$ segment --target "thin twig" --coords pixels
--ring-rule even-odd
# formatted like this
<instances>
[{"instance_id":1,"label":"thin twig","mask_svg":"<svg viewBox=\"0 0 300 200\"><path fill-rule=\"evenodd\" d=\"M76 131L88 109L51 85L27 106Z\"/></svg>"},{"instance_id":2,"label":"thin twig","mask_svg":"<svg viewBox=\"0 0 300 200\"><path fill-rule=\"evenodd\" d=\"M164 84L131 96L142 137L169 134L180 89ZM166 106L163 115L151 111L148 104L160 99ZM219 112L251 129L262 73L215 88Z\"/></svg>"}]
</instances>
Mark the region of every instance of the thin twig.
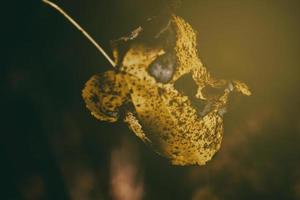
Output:
<instances>
[{"instance_id":1,"label":"thin twig","mask_svg":"<svg viewBox=\"0 0 300 200\"><path fill-rule=\"evenodd\" d=\"M46 0L42 0L42 1L58 11L59 12L75 26L78 30L82 32L85 37L91 42L110 63L114 68L117 65L114 62L108 55L101 47L86 31L74 20L64 11L57 5L53 3L50 1Z\"/></svg>"}]
</instances>

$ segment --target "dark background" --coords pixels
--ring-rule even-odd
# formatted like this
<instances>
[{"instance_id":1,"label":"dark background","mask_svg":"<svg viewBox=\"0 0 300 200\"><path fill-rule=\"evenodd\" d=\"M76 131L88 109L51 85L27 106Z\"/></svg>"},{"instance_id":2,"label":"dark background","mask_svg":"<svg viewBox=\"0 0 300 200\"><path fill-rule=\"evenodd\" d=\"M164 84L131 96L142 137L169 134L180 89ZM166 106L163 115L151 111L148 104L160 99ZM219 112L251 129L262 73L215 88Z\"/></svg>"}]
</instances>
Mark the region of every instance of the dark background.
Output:
<instances>
[{"instance_id":1,"label":"dark background","mask_svg":"<svg viewBox=\"0 0 300 200\"><path fill-rule=\"evenodd\" d=\"M294 0L227 0L185 0L176 13L188 21L198 33L199 53L208 70L217 77L243 80L249 85L253 93L251 97L234 96L231 100L229 111L225 117L225 131L222 147L215 157L205 166L193 166L185 167L173 166L146 147L122 122L111 124L98 121L89 114L81 97L81 91L85 83L93 74L110 69L110 65L80 33L55 11L39 1L26 0L1 2L1 61L0 65L1 127L1 199L125 199L190 199L194 200L245 199L300 199L300 118L299 114L300 96L299 73L300 31L299 22L300 1ZM109 41L128 33L146 19L165 7L164 2L157 0L106 0L70 1L55 1L77 20L110 53Z\"/></svg>"}]
</instances>

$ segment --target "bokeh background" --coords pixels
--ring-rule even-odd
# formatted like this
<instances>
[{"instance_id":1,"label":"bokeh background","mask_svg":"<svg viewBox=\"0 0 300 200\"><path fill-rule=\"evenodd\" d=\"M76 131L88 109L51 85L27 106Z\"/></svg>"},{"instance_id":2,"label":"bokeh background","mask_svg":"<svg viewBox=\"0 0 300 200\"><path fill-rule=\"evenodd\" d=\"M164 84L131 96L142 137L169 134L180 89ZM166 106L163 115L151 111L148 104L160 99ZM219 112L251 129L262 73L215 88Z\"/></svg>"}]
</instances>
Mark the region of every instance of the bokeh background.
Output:
<instances>
[{"instance_id":1,"label":"bokeh background","mask_svg":"<svg viewBox=\"0 0 300 200\"><path fill-rule=\"evenodd\" d=\"M215 77L242 80L249 84L253 93L252 97L232 96L229 111L225 116L225 133L221 149L213 159L205 166L193 166L185 167L173 166L165 159L157 155L146 146L121 122L111 124L98 121L90 115L81 97L81 90L85 82L94 74L110 69L109 63L98 53L92 45L57 12L36 0L8 1L1 3L1 63L0 67L1 137L1 199L7 200L22 199L61 199L84 200L109 199L124 200L189 199L193 200L262 199L300 199L300 79L300 38L300 0L184 0L176 13L186 19L198 32L199 53L203 62ZM97 0L77 1L57 0L60 5L87 29L110 54L109 40L125 35L147 18L164 9L165 3L159 0Z\"/></svg>"}]
</instances>

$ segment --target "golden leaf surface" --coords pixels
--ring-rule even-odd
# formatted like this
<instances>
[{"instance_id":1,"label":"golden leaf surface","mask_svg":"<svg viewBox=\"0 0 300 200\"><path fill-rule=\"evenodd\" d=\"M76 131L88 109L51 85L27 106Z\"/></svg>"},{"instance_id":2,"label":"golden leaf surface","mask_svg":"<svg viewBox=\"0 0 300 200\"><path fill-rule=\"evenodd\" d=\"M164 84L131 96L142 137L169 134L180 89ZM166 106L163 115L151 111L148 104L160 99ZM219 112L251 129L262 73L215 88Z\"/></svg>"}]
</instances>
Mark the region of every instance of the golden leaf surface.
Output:
<instances>
[{"instance_id":1,"label":"golden leaf surface","mask_svg":"<svg viewBox=\"0 0 300 200\"><path fill-rule=\"evenodd\" d=\"M130 44L121 60L116 45L113 51L118 65L117 69L93 76L87 83L83 91L83 96L88 108L97 119L112 122L116 121L122 116L123 120L138 137L161 155L169 159L174 165L205 165L220 148L223 135L223 116L229 96L232 91L237 91L245 95L250 95L251 93L246 84L239 81L232 81L213 79L198 57L196 45L196 34L192 27L180 17L173 15L167 28L175 31L176 39L173 48L166 48L162 45L149 46L141 42ZM176 82L189 73L198 89L192 97L177 89ZM203 91L208 87L221 89L221 93L212 95L208 92ZM195 106L194 101L201 101L204 106L201 110ZM143 34L143 30L139 29L139 34ZM125 38L127 42L131 38Z\"/></svg>"}]
</instances>

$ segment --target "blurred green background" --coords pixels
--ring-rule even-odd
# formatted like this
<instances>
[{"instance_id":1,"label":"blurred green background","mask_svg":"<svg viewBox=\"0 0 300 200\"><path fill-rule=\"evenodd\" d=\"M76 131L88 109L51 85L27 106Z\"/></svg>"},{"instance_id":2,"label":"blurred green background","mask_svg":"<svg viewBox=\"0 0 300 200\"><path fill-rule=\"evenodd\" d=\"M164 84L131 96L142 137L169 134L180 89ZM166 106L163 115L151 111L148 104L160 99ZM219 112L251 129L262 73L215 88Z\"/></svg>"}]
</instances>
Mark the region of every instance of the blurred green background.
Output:
<instances>
[{"instance_id":1,"label":"blurred green background","mask_svg":"<svg viewBox=\"0 0 300 200\"><path fill-rule=\"evenodd\" d=\"M219 200L226 199L300 199L300 94L300 63L299 59L300 47L300 0L184 0L177 13L189 22L198 33L199 55L211 73L220 78L243 80L251 87L253 95L249 97L232 96L229 111L225 116L225 132L221 149L213 159L204 166L179 167L170 165L167 160L157 155L146 146L122 123L111 124L98 121L89 114L81 97L81 91L85 82L94 74L110 69L109 64L82 35L54 10L39 1L28 0L24 1L7 1L1 4L1 63L0 67L1 123L1 199L70 199L74 200L115 199L133 200L144 199L150 200L163 199ZM56 2L77 20L110 53L109 40L125 35L149 17L164 9L165 5L162 0L103 0L73 1L61 0Z\"/></svg>"}]
</instances>

